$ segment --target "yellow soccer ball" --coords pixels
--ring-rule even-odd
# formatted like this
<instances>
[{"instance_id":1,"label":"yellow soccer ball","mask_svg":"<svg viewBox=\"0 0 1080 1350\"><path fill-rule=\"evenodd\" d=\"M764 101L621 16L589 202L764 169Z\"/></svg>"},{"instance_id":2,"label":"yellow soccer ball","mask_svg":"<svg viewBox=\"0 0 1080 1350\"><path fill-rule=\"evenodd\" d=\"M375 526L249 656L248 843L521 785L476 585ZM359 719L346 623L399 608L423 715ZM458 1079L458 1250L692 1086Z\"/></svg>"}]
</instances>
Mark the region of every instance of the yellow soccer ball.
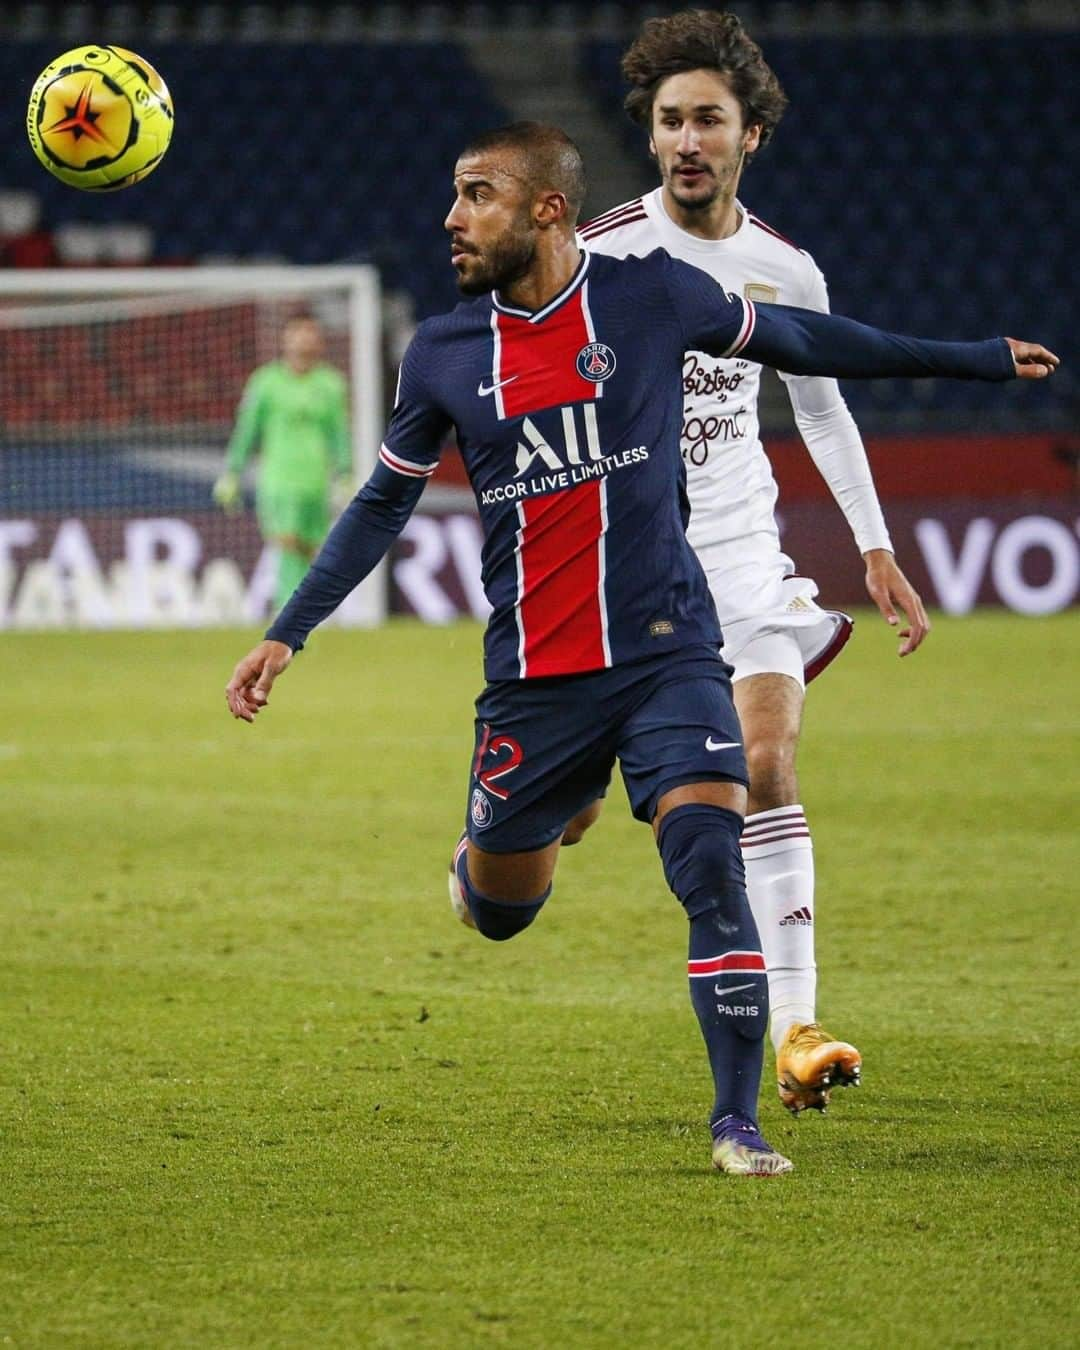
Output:
<instances>
[{"instance_id":1,"label":"yellow soccer ball","mask_svg":"<svg viewBox=\"0 0 1080 1350\"><path fill-rule=\"evenodd\" d=\"M147 176L161 160L170 143L174 122L173 103L165 82L150 64L134 53L118 46L86 45L64 53L48 65L35 82L30 96L26 128L35 155L48 171L68 185L91 191L108 191L126 187Z\"/></svg>"}]
</instances>

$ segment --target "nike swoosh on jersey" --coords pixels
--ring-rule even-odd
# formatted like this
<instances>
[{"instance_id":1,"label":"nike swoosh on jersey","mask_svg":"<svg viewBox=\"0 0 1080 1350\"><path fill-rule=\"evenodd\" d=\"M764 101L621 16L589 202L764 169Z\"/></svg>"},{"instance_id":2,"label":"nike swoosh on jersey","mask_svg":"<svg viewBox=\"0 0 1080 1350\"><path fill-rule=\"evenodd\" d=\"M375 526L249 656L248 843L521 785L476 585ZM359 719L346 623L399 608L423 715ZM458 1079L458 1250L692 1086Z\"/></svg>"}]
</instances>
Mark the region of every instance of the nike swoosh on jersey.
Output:
<instances>
[{"instance_id":1,"label":"nike swoosh on jersey","mask_svg":"<svg viewBox=\"0 0 1080 1350\"><path fill-rule=\"evenodd\" d=\"M710 736L706 739L705 746L706 750L711 752L731 748L738 748L742 744L739 742L714 742Z\"/></svg>"},{"instance_id":2,"label":"nike swoosh on jersey","mask_svg":"<svg viewBox=\"0 0 1080 1350\"><path fill-rule=\"evenodd\" d=\"M499 389L520 378L519 374L494 383L485 388L483 381L479 383L477 391L478 396L483 397L489 396Z\"/></svg>"},{"instance_id":3,"label":"nike swoosh on jersey","mask_svg":"<svg viewBox=\"0 0 1080 1350\"><path fill-rule=\"evenodd\" d=\"M714 985L714 991L716 996L723 996L751 989L757 987L752 983L721 989L719 985Z\"/></svg>"}]
</instances>

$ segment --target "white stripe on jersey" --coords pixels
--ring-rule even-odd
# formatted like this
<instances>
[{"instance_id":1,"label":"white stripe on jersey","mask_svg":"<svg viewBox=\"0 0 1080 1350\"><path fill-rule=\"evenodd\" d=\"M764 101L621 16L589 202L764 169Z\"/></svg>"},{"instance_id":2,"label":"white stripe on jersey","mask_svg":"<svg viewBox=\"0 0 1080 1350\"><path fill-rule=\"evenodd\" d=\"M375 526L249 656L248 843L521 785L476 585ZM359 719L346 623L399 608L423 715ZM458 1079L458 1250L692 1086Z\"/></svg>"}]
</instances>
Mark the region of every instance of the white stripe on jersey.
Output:
<instances>
[{"instance_id":1,"label":"white stripe on jersey","mask_svg":"<svg viewBox=\"0 0 1080 1350\"><path fill-rule=\"evenodd\" d=\"M725 354L726 359L738 355L750 340L756 323L756 310L751 300L741 296L741 301L744 311L744 318L741 330L735 341Z\"/></svg>"},{"instance_id":2,"label":"white stripe on jersey","mask_svg":"<svg viewBox=\"0 0 1080 1350\"><path fill-rule=\"evenodd\" d=\"M598 542L598 593L601 627L602 650L605 668L612 665L609 635L609 622L606 601L606 535L609 523L607 500L608 478L600 478L600 489L599 498L601 521L601 527ZM595 408L593 412L595 419Z\"/></svg>"},{"instance_id":3,"label":"white stripe on jersey","mask_svg":"<svg viewBox=\"0 0 1080 1350\"><path fill-rule=\"evenodd\" d=\"M427 478L432 475L437 468L437 464L426 465L421 463L406 460L390 451L386 446L381 445L379 455L380 460L389 468L406 476Z\"/></svg>"},{"instance_id":4,"label":"white stripe on jersey","mask_svg":"<svg viewBox=\"0 0 1080 1350\"><path fill-rule=\"evenodd\" d=\"M586 327L587 335L590 343L594 343L597 338L589 304L589 283L586 279L582 287L582 313ZM604 381L598 381L595 387L597 399L601 398L604 393Z\"/></svg>"},{"instance_id":5,"label":"white stripe on jersey","mask_svg":"<svg viewBox=\"0 0 1080 1350\"><path fill-rule=\"evenodd\" d=\"M586 432L586 443L590 459L595 461L602 458L597 411L594 403L585 403L584 408L584 417Z\"/></svg>"},{"instance_id":6,"label":"white stripe on jersey","mask_svg":"<svg viewBox=\"0 0 1080 1350\"><path fill-rule=\"evenodd\" d=\"M499 420L505 420L505 409L501 386L501 336L499 328L498 310L492 306L490 323L493 333L493 361L492 380L497 416Z\"/></svg>"},{"instance_id":7,"label":"white stripe on jersey","mask_svg":"<svg viewBox=\"0 0 1080 1350\"><path fill-rule=\"evenodd\" d=\"M514 613L519 637L518 649L519 678L526 678L525 635L524 624L521 609L524 593L524 561L523 556L524 534L526 525L524 505L520 500L515 504L520 527L516 533L515 558L517 585Z\"/></svg>"}]
</instances>

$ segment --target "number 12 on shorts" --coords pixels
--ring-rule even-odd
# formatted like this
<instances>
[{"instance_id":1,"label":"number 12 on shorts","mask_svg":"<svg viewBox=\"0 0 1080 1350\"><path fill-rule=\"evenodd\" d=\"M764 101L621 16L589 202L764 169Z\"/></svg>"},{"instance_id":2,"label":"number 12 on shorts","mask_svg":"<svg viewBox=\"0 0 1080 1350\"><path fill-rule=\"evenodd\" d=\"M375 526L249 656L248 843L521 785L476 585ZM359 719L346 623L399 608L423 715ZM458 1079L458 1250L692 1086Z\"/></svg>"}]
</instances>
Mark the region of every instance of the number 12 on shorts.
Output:
<instances>
[{"instance_id":1,"label":"number 12 on shorts","mask_svg":"<svg viewBox=\"0 0 1080 1350\"><path fill-rule=\"evenodd\" d=\"M501 800L507 800L510 794L508 789L500 783L520 765L524 757L522 747L514 738L503 735L492 735L490 724L484 723L473 767L474 775L484 790Z\"/></svg>"}]
</instances>

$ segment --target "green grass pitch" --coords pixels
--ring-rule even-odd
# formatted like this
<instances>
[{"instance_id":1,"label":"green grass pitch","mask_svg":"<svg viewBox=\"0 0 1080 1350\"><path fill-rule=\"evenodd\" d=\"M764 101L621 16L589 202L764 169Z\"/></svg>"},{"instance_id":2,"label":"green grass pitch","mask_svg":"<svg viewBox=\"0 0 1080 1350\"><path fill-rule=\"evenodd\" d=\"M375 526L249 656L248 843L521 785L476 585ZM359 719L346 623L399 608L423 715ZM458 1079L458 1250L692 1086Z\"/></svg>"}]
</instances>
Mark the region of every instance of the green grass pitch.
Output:
<instances>
[{"instance_id":1,"label":"green grass pitch","mask_svg":"<svg viewBox=\"0 0 1080 1350\"><path fill-rule=\"evenodd\" d=\"M791 1121L766 1089L763 1129L797 1164L792 1177L762 1181L718 1177L707 1168L708 1070L685 989L685 918L663 884L648 831L630 821L620 787L589 841L562 859L553 900L532 930L505 947L482 942L449 918L445 864L463 814L473 698L479 686L479 630L471 623L436 631L399 621L376 633L323 632L287 674L255 728L228 719L221 690L252 634L5 635L0 750L0 1345L33 1346L697 1347L708 1346L1059 1346L1075 1336L1076 1107L1077 617L1036 621L989 615L939 624L923 652L900 663L881 620L866 613L848 653L812 690L801 764L803 798L816 832L820 1010L826 1025L864 1050L864 1087L839 1096L830 1117Z\"/></svg>"}]
</instances>

